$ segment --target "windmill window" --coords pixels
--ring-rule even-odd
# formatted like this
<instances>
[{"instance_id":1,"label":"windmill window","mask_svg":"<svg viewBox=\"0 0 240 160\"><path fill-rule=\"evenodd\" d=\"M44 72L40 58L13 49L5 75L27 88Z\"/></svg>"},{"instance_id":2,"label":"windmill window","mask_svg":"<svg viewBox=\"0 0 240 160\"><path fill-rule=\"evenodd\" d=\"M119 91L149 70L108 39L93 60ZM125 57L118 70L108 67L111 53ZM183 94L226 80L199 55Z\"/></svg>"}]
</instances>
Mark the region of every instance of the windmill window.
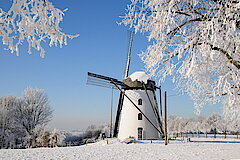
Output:
<instances>
[{"instance_id":1,"label":"windmill window","mask_svg":"<svg viewBox=\"0 0 240 160\"><path fill-rule=\"evenodd\" d=\"M141 128L138 128L138 140L143 140L143 128L139 127Z\"/></svg>"},{"instance_id":2,"label":"windmill window","mask_svg":"<svg viewBox=\"0 0 240 160\"><path fill-rule=\"evenodd\" d=\"M142 113L139 113L138 116L138 120L142 120Z\"/></svg>"},{"instance_id":3,"label":"windmill window","mask_svg":"<svg viewBox=\"0 0 240 160\"><path fill-rule=\"evenodd\" d=\"M138 99L138 105L142 105L142 99Z\"/></svg>"}]
</instances>

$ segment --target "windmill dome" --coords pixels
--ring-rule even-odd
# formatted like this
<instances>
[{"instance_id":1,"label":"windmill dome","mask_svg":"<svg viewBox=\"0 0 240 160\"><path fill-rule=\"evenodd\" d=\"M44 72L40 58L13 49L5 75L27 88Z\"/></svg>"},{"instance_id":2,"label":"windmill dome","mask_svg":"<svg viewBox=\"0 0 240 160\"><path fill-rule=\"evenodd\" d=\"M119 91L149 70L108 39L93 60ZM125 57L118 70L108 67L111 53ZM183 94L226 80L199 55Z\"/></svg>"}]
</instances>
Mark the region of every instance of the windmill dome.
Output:
<instances>
[{"instance_id":1,"label":"windmill dome","mask_svg":"<svg viewBox=\"0 0 240 160\"><path fill-rule=\"evenodd\" d=\"M149 80L149 74L148 76L145 72L141 71L136 71L138 72L135 72L128 77L131 78L132 81L136 81L136 80L141 82L141 81L145 83L147 83L148 78Z\"/></svg>"}]
</instances>

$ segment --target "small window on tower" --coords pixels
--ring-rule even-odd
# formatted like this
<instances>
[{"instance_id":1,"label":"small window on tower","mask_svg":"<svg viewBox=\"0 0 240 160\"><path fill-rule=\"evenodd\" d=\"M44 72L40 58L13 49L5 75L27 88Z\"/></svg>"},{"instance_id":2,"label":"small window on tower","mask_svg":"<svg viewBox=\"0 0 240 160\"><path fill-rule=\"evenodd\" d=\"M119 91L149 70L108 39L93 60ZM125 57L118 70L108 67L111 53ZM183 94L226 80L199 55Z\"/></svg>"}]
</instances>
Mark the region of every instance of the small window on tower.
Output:
<instances>
[{"instance_id":1,"label":"small window on tower","mask_svg":"<svg viewBox=\"0 0 240 160\"><path fill-rule=\"evenodd\" d=\"M142 120L142 113L139 113L138 116L138 120Z\"/></svg>"},{"instance_id":2,"label":"small window on tower","mask_svg":"<svg viewBox=\"0 0 240 160\"><path fill-rule=\"evenodd\" d=\"M138 140L143 140L143 128L139 127L138 130Z\"/></svg>"},{"instance_id":3,"label":"small window on tower","mask_svg":"<svg viewBox=\"0 0 240 160\"><path fill-rule=\"evenodd\" d=\"M142 99L138 99L138 105L142 105Z\"/></svg>"}]
</instances>

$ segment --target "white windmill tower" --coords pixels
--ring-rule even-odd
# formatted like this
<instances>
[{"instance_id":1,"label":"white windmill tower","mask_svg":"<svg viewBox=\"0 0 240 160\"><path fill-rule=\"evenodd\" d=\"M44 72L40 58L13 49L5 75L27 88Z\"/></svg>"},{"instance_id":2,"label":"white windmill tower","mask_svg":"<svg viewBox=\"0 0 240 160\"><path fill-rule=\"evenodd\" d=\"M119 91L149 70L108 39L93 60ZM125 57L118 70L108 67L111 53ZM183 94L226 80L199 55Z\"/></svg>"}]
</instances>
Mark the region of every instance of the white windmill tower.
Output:
<instances>
[{"instance_id":1,"label":"white windmill tower","mask_svg":"<svg viewBox=\"0 0 240 160\"><path fill-rule=\"evenodd\" d=\"M125 97L128 96L128 98L124 98L122 108L119 124L118 135L117 137L121 140L123 140L129 137L134 137L139 140L146 139L159 139L160 137L159 130L162 134L162 127L159 114L157 107L155 92L156 88L154 81L149 80L148 75L144 72L135 72L123 81L130 87L125 88Z\"/></svg>"},{"instance_id":2,"label":"white windmill tower","mask_svg":"<svg viewBox=\"0 0 240 160\"><path fill-rule=\"evenodd\" d=\"M100 75L88 72L88 84L113 88L116 88L120 90L120 94L118 106L115 123L113 136L117 137L121 140L131 137L133 137L140 140L145 139L157 139L163 136L162 123L158 108L158 105L155 92L158 87L156 87L155 82L149 79L148 75L144 72L136 72L129 76L128 75L130 63L130 57L132 45L133 32L131 32L130 37L129 45L128 56L124 78L123 82L113 78Z\"/></svg>"}]
</instances>

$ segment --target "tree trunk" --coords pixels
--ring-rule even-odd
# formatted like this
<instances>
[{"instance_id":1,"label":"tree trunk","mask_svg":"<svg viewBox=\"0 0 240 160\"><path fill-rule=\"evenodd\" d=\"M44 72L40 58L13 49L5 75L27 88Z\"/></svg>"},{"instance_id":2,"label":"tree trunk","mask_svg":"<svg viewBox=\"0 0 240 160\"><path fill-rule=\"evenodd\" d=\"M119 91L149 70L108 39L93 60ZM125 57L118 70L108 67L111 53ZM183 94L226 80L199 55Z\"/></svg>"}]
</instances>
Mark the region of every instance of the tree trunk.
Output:
<instances>
[{"instance_id":1,"label":"tree trunk","mask_svg":"<svg viewBox=\"0 0 240 160\"><path fill-rule=\"evenodd\" d=\"M206 133L206 138L208 138L207 133L206 131L205 135Z\"/></svg>"},{"instance_id":2,"label":"tree trunk","mask_svg":"<svg viewBox=\"0 0 240 160\"><path fill-rule=\"evenodd\" d=\"M216 128L214 128L214 138L216 138Z\"/></svg>"},{"instance_id":3,"label":"tree trunk","mask_svg":"<svg viewBox=\"0 0 240 160\"><path fill-rule=\"evenodd\" d=\"M226 140L226 131L224 131L224 137Z\"/></svg>"},{"instance_id":4,"label":"tree trunk","mask_svg":"<svg viewBox=\"0 0 240 160\"><path fill-rule=\"evenodd\" d=\"M184 139L184 135L181 131L180 133L182 142Z\"/></svg>"},{"instance_id":5,"label":"tree trunk","mask_svg":"<svg viewBox=\"0 0 240 160\"><path fill-rule=\"evenodd\" d=\"M194 137L194 133L192 131L192 137Z\"/></svg>"}]
</instances>

